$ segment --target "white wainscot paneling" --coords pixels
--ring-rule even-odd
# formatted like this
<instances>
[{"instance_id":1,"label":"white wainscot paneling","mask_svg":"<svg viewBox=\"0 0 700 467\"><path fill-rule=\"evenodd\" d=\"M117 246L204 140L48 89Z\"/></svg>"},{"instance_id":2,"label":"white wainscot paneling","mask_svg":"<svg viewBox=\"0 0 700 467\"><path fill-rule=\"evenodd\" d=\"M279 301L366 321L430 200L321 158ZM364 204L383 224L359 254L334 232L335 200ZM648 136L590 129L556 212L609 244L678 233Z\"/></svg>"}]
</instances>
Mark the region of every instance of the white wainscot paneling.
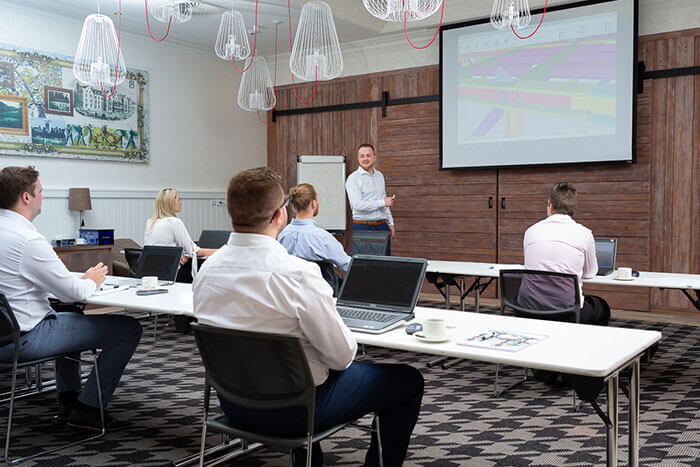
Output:
<instances>
[{"instance_id":1,"label":"white wainscot paneling","mask_svg":"<svg viewBox=\"0 0 700 467\"><path fill-rule=\"evenodd\" d=\"M91 190L92 210L84 212L85 228L115 229L115 238L130 238L142 244L146 220L152 216L156 192L145 191ZM184 202L182 212L178 214L185 224L193 239L197 240L202 230L206 229L223 230L231 230L230 219L223 202L225 194L212 192L190 192L184 191L179 193ZM68 210L68 190L45 190L41 214L35 219L34 223L38 230L49 240L59 237L78 237L79 213Z\"/></svg>"}]
</instances>

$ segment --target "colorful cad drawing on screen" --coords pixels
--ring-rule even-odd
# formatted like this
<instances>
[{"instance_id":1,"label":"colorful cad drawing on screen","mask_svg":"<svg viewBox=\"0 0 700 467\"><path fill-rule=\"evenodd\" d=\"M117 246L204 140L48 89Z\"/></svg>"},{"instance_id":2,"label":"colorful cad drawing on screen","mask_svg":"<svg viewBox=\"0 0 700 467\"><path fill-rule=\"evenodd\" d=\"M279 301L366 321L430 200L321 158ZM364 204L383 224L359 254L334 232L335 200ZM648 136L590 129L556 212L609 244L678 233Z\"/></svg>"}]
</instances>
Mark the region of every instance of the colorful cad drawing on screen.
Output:
<instances>
[{"instance_id":1,"label":"colorful cad drawing on screen","mask_svg":"<svg viewBox=\"0 0 700 467\"><path fill-rule=\"evenodd\" d=\"M480 142L503 142L555 138L615 135L616 108L617 44L616 40L617 18L615 13L603 13L575 19L556 22L547 29L546 20L539 32L529 40L521 40L511 34L506 36L500 31L491 31L460 40L458 47L459 81L458 121L461 144Z\"/></svg>"},{"instance_id":2,"label":"colorful cad drawing on screen","mask_svg":"<svg viewBox=\"0 0 700 467\"><path fill-rule=\"evenodd\" d=\"M546 335L533 334L500 330L490 330L458 342L462 345L514 352L535 344L547 338Z\"/></svg>"}]
</instances>

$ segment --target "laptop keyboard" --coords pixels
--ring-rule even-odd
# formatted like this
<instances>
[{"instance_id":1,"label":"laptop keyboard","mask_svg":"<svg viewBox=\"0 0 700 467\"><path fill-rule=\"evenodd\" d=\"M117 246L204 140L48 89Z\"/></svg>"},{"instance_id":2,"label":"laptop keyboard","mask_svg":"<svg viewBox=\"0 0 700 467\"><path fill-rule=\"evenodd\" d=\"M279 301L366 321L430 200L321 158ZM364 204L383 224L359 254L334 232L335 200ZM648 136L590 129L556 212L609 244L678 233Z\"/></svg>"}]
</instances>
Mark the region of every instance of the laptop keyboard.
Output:
<instances>
[{"instance_id":1,"label":"laptop keyboard","mask_svg":"<svg viewBox=\"0 0 700 467\"><path fill-rule=\"evenodd\" d=\"M395 315L384 312L370 311L361 309L346 307L336 307L341 317L346 318L358 319L366 321L385 322L389 321L395 318Z\"/></svg>"}]
</instances>

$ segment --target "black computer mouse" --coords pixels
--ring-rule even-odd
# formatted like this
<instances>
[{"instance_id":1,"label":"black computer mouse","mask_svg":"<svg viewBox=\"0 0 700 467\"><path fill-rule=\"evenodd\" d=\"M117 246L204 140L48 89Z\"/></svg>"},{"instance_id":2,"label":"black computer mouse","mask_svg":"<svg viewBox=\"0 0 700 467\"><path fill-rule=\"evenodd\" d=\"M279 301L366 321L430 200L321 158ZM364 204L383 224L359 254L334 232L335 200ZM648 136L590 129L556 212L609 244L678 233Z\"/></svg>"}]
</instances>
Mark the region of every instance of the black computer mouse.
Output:
<instances>
[{"instance_id":1,"label":"black computer mouse","mask_svg":"<svg viewBox=\"0 0 700 467\"><path fill-rule=\"evenodd\" d=\"M632 277L639 277L640 275L639 271L633 270L632 271Z\"/></svg>"},{"instance_id":2,"label":"black computer mouse","mask_svg":"<svg viewBox=\"0 0 700 467\"><path fill-rule=\"evenodd\" d=\"M411 335L417 332L422 331L423 327L422 324L418 323L413 323L408 325L405 329L406 333L410 335Z\"/></svg>"}]
</instances>

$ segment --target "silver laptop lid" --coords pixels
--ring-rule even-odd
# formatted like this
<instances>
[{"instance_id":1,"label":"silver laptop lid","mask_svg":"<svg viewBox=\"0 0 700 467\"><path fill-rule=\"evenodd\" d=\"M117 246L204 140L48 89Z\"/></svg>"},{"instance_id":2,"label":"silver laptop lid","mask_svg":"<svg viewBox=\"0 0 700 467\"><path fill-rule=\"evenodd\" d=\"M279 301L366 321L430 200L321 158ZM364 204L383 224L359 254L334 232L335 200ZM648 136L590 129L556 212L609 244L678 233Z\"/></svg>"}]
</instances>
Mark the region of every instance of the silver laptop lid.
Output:
<instances>
[{"instance_id":1,"label":"silver laptop lid","mask_svg":"<svg viewBox=\"0 0 700 467\"><path fill-rule=\"evenodd\" d=\"M397 312L411 313L415 307L423 281L427 264L426 259L385 256L362 255L354 255L352 259L349 268L338 297L337 304L343 306L355 306Z\"/></svg>"},{"instance_id":2,"label":"silver laptop lid","mask_svg":"<svg viewBox=\"0 0 700 467\"><path fill-rule=\"evenodd\" d=\"M614 238L595 238L596 256L598 264L599 271L612 271L615 269L617 240Z\"/></svg>"}]
</instances>

